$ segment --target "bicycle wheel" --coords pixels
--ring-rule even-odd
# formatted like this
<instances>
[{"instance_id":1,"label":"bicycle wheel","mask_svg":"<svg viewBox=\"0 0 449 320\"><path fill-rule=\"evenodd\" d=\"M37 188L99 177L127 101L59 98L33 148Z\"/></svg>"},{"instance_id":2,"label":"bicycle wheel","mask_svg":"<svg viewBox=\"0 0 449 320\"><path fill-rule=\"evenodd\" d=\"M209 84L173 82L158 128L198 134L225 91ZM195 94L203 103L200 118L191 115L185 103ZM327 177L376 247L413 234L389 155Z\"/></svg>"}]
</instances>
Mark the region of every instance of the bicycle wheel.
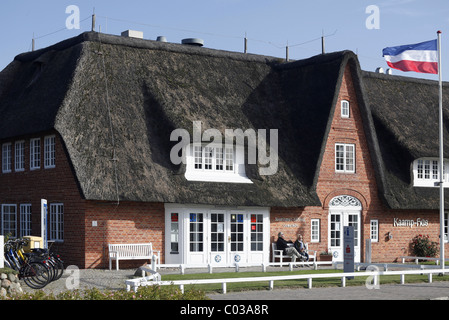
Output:
<instances>
[{"instance_id":1,"label":"bicycle wheel","mask_svg":"<svg viewBox=\"0 0 449 320\"><path fill-rule=\"evenodd\" d=\"M56 256L52 256L51 259L52 263L53 263L56 270L55 280L56 280L60 279L64 272L64 268L63 261L59 258Z\"/></svg>"},{"instance_id":2,"label":"bicycle wheel","mask_svg":"<svg viewBox=\"0 0 449 320\"><path fill-rule=\"evenodd\" d=\"M50 281L51 277L49 268L45 264L41 262L30 262L25 264L24 268L22 268L20 274L24 281L30 288L37 289L41 289L45 287Z\"/></svg>"}]
</instances>

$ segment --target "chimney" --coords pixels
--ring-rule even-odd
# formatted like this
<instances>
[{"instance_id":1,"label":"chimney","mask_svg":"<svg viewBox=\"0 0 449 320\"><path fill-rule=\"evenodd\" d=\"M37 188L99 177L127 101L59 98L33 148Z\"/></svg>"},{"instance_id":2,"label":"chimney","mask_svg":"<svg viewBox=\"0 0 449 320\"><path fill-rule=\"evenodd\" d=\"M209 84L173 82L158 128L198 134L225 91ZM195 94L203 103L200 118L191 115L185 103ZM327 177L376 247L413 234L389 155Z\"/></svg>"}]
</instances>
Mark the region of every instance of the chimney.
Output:
<instances>
[{"instance_id":1,"label":"chimney","mask_svg":"<svg viewBox=\"0 0 449 320\"><path fill-rule=\"evenodd\" d=\"M143 32L141 31L130 30L126 30L121 33L121 36L126 37L132 38L136 38L143 39Z\"/></svg>"}]
</instances>

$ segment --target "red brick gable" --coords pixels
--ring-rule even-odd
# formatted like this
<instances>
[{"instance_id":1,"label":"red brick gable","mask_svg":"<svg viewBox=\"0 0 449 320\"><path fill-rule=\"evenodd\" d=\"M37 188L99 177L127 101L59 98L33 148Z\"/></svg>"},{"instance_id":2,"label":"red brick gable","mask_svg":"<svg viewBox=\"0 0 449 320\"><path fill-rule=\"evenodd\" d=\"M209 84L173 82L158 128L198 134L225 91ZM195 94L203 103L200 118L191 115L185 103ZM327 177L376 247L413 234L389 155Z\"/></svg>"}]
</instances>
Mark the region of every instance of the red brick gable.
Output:
<instances>
[{"instance_id":1,"label":"red brick gable","mask_svg":"<svg viewBox=\"0 0 449 320\"><path fill-rule=\"evenodd\" d=\"M380 205L377 193L377 186L373 167L365 133L361 113L359 106L351 72L351 66L347 63L341 82L337 99L332 117L330 128L325 147L320 168L317 186L317 191L324 208L328 207L329 201L335 196L344 194L351 195L359 199L362 203L363 209L366 210L367 206ZM355 144L355 173L337 173L335 169L335 143ZM341 103L343 99L349 101L350 114L349 118L341 118Z\"/></svg>"}]
</instances>

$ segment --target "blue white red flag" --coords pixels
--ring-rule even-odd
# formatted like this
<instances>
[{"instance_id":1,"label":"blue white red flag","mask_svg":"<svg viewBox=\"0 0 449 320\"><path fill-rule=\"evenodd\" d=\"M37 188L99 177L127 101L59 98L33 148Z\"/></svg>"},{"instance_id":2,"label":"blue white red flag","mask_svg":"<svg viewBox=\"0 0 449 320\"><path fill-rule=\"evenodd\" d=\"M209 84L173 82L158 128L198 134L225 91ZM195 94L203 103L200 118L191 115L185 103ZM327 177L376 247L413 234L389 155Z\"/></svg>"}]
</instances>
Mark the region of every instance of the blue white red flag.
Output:
<instances>
[{"instance_id":1,"label":"blue white red flag","mask_svg":"<svg viewBox=\"0 0 449 320\"><path fill-rule=\"evenodd\" d=\"M412 71L422 73L438 74L438 55L437 40L422 42L422 43L383 48L383 55L388 65L392 68L407 72Z\"/></svg>"}]
</instances>

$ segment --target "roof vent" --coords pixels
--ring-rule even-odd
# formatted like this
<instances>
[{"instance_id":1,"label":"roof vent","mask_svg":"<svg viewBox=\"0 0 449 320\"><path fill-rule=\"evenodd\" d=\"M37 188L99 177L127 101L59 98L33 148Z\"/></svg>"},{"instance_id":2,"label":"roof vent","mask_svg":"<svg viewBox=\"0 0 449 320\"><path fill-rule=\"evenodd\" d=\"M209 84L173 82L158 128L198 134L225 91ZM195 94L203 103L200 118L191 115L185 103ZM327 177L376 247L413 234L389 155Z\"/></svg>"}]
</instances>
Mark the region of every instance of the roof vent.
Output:
<instances>
[{"instance_id":1,"label":"roof vent","mask_svg":"<svg viewBox=\"0 0 449 320\"><path fill-rule=\"evenodd\" d=\"M386 70L386 74L391 75L393 74L393 72L391 68L389 68Z\"/></svg>"},{"instance_id":2,"label":"roof vent","mask_svg":"<svg viewBox=\"0 0 449 320\"><path fill-rule=\"evenodd\" d=\"M194 38L187 38L182 40L182 44L190 45L195 46L202 47L204 45L204 41L202 39Z\"/></svg>"},{"instance_id":3,"label":"roof vent","mask_svg":"<svg viewBox=\"0 0 449 320\"><path fill-rule=\"evenodd\" d=\"M165 36L158 36L156 40L156 41L161 42L167 42L167 40Z\"/></svg>"},{"instance_id":4,"label":"roof vent","mask_svg":"<svg viewBox=\"0 0 449 320\"><path fill-rule=\"evenodd\" d=\"M121 33L121 36L125 37L136 38L143 39L143 32L141 31L130 30L126 30Z\"/></svg>"},{"instance_id":5,"label":"roof vent","mask_svg":"<svg viewBox=\"0 0 449 320\"><path fill-rule=\"evenodd\" d=\"M384 73L384 69L382 67L378 67L376 70L376 74L377 73L383 74Z\"/></svg>"}]
</instances>

